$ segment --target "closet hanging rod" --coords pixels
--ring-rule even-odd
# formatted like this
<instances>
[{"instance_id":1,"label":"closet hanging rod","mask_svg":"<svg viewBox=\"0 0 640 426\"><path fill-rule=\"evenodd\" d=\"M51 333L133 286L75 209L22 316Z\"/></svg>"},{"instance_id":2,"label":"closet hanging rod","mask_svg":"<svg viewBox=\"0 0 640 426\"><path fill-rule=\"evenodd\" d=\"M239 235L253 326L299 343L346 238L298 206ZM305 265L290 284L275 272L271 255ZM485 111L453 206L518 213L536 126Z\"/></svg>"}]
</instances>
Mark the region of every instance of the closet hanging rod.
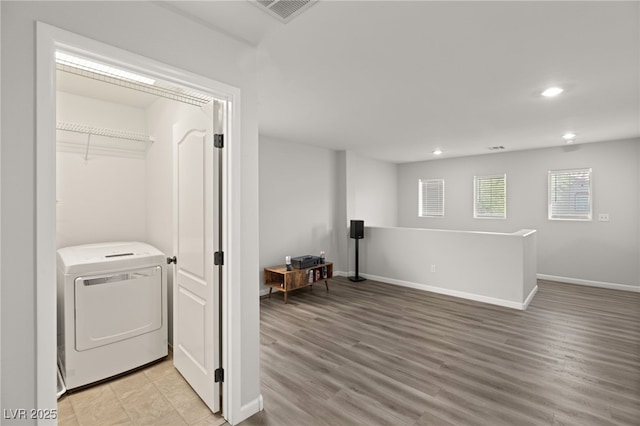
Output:
<instances>
[{"instance_id":1,"label":"closet hanging rod","mask_svg":"<svg viewBox=\"0 0 640 426\"><path fill-rule=\"evenodd\" d=\"M146 142L150 143L154 142L154 138L148 135L141 133L90 126L73 123L61 122L57 122L56 129L59 130L85 134L90 135L94 135L120 139L142 142Z\"/></svg>"}]
</instances>

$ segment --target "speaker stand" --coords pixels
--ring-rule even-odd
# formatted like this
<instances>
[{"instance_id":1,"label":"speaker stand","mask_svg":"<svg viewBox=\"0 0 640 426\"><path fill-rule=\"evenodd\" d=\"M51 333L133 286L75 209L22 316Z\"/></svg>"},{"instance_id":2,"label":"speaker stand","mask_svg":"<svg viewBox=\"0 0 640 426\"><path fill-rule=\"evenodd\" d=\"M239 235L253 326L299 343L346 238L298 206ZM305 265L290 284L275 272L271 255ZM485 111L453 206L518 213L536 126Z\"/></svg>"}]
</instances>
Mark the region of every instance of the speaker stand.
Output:
<instances>
[{"instance_id":1,"label":"speaker stand","mask_svg":"<svg viewBox=\"0 0 640 426\"><path fill-rule=\"evenodd\" d=\"M355 276L351 276L347 278L353 282L358 282L365 281L366 279L362 277L359 276L359 239L355 239Z\"/></svg>"}]
</instances>

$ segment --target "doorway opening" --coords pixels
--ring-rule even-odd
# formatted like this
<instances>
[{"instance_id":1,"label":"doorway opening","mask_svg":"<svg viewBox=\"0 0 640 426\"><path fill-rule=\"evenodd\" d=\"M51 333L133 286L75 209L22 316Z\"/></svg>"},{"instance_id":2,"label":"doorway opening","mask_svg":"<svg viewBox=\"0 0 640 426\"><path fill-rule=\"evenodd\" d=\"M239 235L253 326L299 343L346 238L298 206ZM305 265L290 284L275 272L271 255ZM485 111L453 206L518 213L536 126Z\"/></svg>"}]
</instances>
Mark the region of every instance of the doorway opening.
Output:
<instances>
[{"instance_id":1,"label":"doorway opening","mask_svg":"<svg viewBox=\"0 0 640 426\"><path fill-rule=\"evenodd\" d=\"M225 320L231 306L227 290L232 265L213 265L214 254L225 253L233 236L228 196L234 180L228 166L232 153L213 145L214 134L224 135L224 140L233 140L238 128L239 90L43 24L38 23L38 142L37 146L38 178L37 254L39 267L37 276L38 330L38 373L37 394L42 406L54 406L57 386L52 386L56 377L56 250L60 247L106 241L142 241L150 243L171 258L177 256L179 265L190 266L186 275L191 278L207 268L212 268L200 274L213 284L209 295L193 294L177 280L169 280L174 289L168 293L170 339L199 321L199 331L215 344L204 347L190 335L183 338L173 350L181 353L183 366L177 368L213 412L220 410L227 419L230 405L229 384L234 371L226 369L226 382L221 379L234 348L227 344L229 322ZM187 237L180 237L193 215L193 201L202 207L200 215L212 219L208 227L187 229ZM179 307L171 303L176 292L197 303L181 310L186 314L170 317ZM203 244L202 265L194 261L197 257L187 246L198 232ZM184 181L191 185L198 181L193 169L200 169L201 191L192 191L180 184L179 171L185 171ZM184 199L192 201L183 211L175 200L180 189ZM82 65L82 60L112 68L107 72ZM190 370L204 370L212 381L195 378ZM179 276L177 269L175 265L168 268L168 277ZM195 316L193 306L209 305ZM113 75L112 69L130 73L123 76ZM212 199L196 200L205 193L211 194ZM136 81L137 74L153 81ZM176 125L188 121L193 128ZM214 390L203 395L202 386ZM181 321L191 321L191 325L181 326Z\"/></svg>"}]
</instances>

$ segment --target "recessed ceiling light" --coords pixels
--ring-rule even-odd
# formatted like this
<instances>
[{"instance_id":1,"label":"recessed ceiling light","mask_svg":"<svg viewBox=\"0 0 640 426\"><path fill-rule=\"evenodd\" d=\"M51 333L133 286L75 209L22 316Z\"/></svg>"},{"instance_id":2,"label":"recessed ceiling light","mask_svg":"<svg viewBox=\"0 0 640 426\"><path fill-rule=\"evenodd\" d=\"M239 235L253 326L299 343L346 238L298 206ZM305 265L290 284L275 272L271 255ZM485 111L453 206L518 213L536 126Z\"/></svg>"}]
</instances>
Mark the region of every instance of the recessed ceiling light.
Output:
<instances>
[{"instance_id":1,"label":"recessed ceiling light","mask_svg":"<svg viewBox=\"0 0 640 426\"><path fill-rule=\"evenodd\" d=\"M576 134L569 132L567 133L566 133L561 137L566 140L573 140L576 136Z\"/></svg>"},{"instance_id":2,"label":"recessed ceiling light","mask_svg":"<svg viewBox=\"0 0 640 426\"><path fill-rule=\"evenodd\" d=\"M154 85L156 80L113 67L101 64L82 58L76 57L56 50L56 62L62 64L99 74L117 78L124 80L128 80L149 85Z\"/></svg>"},{"instance_id":3,"label":"recessed ceiling light","mask_svg":"<svg viewBox=\"0 0 640 426\"><path fill-rule=\"evenodd\" d=\"M444 152L442 151L443 150L437 149L433 151L433 154L436 155L440 155Z\"/></svg>"},{"instance_id":4,"label":"recessed ceiling light","mask_svg":"<svg viewBox=\"0 0 640 426\"><path fill-rule=\"evenodd\" d=\"M558 95L563 92L563 89L559 87L551 87L544 90L541 94L542 96L547 97L554 97Z\"/></svg>"}]
</instances>

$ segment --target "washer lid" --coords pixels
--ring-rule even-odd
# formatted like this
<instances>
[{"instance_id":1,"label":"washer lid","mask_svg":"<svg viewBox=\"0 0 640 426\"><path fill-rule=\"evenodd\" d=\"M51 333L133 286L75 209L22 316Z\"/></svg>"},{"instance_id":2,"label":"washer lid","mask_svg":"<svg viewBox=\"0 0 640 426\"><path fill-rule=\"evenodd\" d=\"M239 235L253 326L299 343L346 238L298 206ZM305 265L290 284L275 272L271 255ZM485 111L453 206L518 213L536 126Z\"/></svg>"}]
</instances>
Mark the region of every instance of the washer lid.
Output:
<instances>
[{"instance_id":1,"label":"washer lid","mask_svg":"<svg viewBox=\"0 0 640 426\"><path fill-rule=\"evenodd\" d=\"M109 242L105 243L89 244L73 246L62 248L57 251L58 269L62 270L65 274L76 272L84 272L95 268L104 269L132 266L144 260L149 261L149 258L158 256L161 262L164 254L151 245L140 242Z\"/></svg>"}]
</instances>

